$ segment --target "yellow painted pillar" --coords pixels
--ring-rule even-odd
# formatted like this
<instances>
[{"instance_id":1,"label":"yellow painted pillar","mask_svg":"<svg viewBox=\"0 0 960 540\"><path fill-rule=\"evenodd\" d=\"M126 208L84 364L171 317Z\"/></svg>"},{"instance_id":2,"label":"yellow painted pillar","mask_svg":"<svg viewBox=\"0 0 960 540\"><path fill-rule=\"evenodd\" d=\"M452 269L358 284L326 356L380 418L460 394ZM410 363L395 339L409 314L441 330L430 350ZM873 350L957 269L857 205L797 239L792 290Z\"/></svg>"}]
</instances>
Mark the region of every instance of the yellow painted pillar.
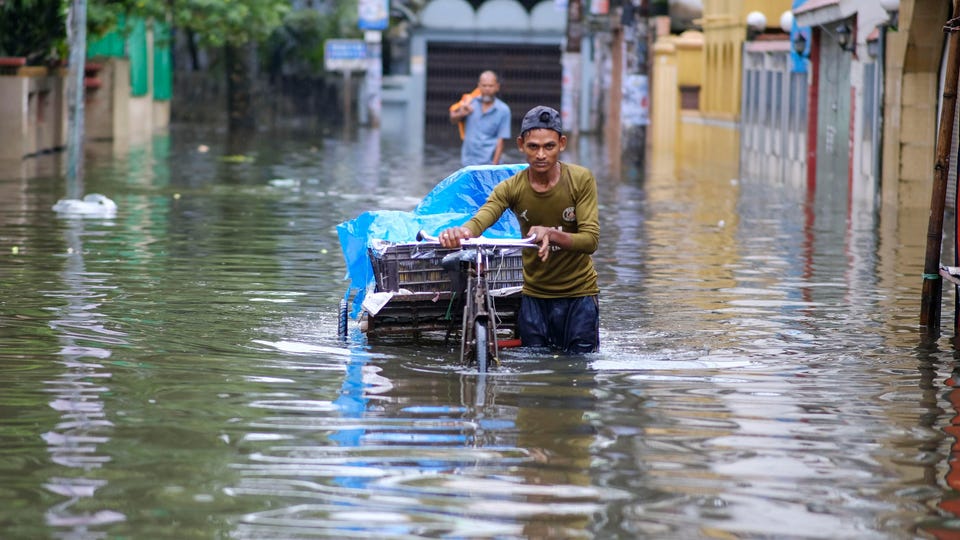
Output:
<instances>
[{"instance_id":1,"label":"yellow painted pillar","mask_svg":"<svg viewBox=\"0 0 960 540\"><path fill-rule=\"evenodd\" d=\"M651 172L673 175L675 169L679 114L677 48L672 38L659 38L654 46L654 68L652 72L652 103L650 132L652 149Z\"/></svg>"}]
</instances>

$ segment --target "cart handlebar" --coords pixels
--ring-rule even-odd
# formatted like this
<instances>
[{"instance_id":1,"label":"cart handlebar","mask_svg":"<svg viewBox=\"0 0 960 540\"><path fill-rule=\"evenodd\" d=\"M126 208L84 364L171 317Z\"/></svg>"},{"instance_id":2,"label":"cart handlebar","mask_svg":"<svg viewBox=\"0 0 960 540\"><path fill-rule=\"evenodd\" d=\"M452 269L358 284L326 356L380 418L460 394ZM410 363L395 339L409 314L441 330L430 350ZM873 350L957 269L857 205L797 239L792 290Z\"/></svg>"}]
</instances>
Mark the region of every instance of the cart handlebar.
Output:
<instances>
[{"instance_id":1,"label":"cart handlebar","mask_svg":"<svg viewBox=\"0 0 960 540\"><path fill-rule=\"evenodd\" d=\"M537 236L532 234L522 239L505 238L501 239L478 237L460 240L461 246L466 247L476 247L481 248L485 247L498 248L506 248L515 247L519 248L538 247L534 240ZM439 244L439 239L426 233L422 230L418 232L416 237L418 241Z\"/></svg>"}]
</instances>

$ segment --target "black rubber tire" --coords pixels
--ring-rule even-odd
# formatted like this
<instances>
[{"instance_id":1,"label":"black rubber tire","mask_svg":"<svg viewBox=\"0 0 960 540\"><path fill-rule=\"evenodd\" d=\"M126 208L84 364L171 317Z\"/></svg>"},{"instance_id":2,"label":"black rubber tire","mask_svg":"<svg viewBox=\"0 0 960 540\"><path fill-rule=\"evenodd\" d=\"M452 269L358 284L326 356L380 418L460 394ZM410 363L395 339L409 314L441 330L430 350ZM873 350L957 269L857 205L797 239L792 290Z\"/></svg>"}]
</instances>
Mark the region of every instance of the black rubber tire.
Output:
<instances>
[{"instance_id":1,"label":"black rubber tire","mask_svg":"<svg viewBox=\"0 0 960 540\"><path fill-rule=\"evenodd\" d=\"M346 299L341 299L339 304L338 319L338 325L337 334L339 339L345 340L347 336L348 322L347 303Z\"/></svg>"},{"instance_id":2,"label":"black rubber tire","mask_svg":"<svg viewBox=\"0 0 960 540\"><path fill-rule=\"evenodd\" d=\"M488 341L487 328L485 323L478 320L475 324L474 333L475 343L474 347L478 372L485 373L488 371Z\"/></svg>"}]
</instances>

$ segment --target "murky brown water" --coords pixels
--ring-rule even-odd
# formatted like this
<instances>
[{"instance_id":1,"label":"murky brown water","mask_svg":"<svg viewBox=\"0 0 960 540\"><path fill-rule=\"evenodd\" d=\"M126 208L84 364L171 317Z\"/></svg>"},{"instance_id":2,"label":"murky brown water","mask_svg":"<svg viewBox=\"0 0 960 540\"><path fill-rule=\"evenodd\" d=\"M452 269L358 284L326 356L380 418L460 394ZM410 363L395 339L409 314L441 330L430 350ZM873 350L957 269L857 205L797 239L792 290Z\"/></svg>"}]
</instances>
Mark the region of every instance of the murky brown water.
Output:
<instances>
[{"instance_id":1,"label":"murky brown water","mask_svg":"<svg viewBox=\"0 0 960 540\"><path fill-rule=\"evenodd\" d=\"M496 538L896 538L960 536L953 452L960 399L952 378L957 360L947 337L923 346L917 332L924 233L911 222L880 226L874 218L811 207L801 189L741 178L719 166L701 175L609 173L597 143L586 138L568 158L593 166L601 183L602 243L596 258L601 275L602 353L579 358L506 354L503 368L482 379L456 364L457 353L438 344L366 344L355 331L346 345L336 339L336 309L347 285L334 226L366 209L411 209L434 184L457 167L456 148L409 148L404 140L380 142L376 132L263 134L251 139L180 127L116 155L100 149L90 160L85 192L106 194L120 207L114 219L60 219L50 209L66 193L63 181L6 168L0 183L0 535L4 538L360 538L415 537ZM952 291L947 291L944 320L952 324Z\"/></svg>"}]
</instances>

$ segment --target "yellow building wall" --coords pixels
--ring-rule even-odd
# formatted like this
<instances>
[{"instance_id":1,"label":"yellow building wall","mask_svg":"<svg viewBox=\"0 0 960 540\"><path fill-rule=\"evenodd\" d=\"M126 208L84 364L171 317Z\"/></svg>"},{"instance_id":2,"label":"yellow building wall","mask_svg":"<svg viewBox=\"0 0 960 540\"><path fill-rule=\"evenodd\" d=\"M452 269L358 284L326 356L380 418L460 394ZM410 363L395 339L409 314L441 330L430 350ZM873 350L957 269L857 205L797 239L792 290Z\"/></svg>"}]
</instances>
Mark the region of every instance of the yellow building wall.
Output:
<instances>
[{"instance_id":1,"label":"yellow building wall","mask_svg":"<svg viewBox=\"0 0 960 540\"><path fill-rule=\"evenodd\" d=\"M924 263L936 156L937 121L942 93L939 86L940 66L944 53L944 24L950 16L950 4L939 0L901 0L897 30L888 32L886 41L882 147L881 217L880 221L881 245L894 246L895 257L882 257L878 264L878 285L892 290L919 290L922 281L919 277ZM904 303L893 298L883 303L887 312L894 313L905 310ZM916 273L905 273L894 269L916 267ZM915 309L919 317L918 305L905 307Z\"/></svg>"},{"instance_id":2,"label":"yellow building wall","mask_svg":"<svg viewBox=\"0 0 960 540\"><path fill-rule=\"evenodd\" d=\"M674 42L676 47L678 70L678 85L683 86L700 87L702 92L704 80L704 59L702 54L704 41L703 33L691 30L683 33Z\"/></svg>"},{"instance_id":3,"label":"yellow building wall","mask_svg":"<svg viewBox=\"0 0 960 540\"><path fill-rule=\"evenodd\" d=\"M703 0L703 18L697 21L703 31L689 31L679 35L660 36L655 44L652 79L651 146L655 157L652 161L653 175L671 177L701 174L706 171L734 178L738 172L739 160L730 157L739 155L739 129L742 71L742 48L747 35L746 18L750 11L759 11L765 14L768 29L779 31L779 21L782 13L790 9L791 0ZM699 87L699 107L695 109L681 109L681 87Z\"/></svg>"},{"instance_id":4,"label":"yellow building wall","mask_svg":"<svg viewBox=\"0 0 960 540\"><path fill-rule=\"evenodd\" d=\"M754 10L763 13L766 18L768 28L779 28L779 20L783 12L791 10L792 6L792 2L788 0L781 0L777 1L769 0L743 0L740 12L742 16L742 20L746 21L746 15Z\"/></svg>"},{"instance_id":5,"label":"yellow building wall","mask_svg":"<svg viewBox=\"0 0 960 540\"><path fill-rule=\"evenodd\" d=\"M944 39L942 27L949 14L948 6L938 0L902 0L900 7L898 31L887 33L886 74L884 100L883 169L882 193L883 207L889 209L925 208L929 206L934 166L940 92L939 81Z\"/></svg>"},{"instance_id":6,"label":"yellow building wall","mask_svg":"<svg viewBox=\"0 0 960 540\"><path fill-rule=\"evenodd\" d=\"M703 0L703 17L700 21L703 31L704 39L705 85L701 95L701 110L709 117L725 120L736 121L739 117L741 94L742 54L742 46L747 34L746 17L751 11L760 11L766 18L767 29L778 29L780 17L783 12L791 9L791 0Z\"/></svg>"}]
</instances>

